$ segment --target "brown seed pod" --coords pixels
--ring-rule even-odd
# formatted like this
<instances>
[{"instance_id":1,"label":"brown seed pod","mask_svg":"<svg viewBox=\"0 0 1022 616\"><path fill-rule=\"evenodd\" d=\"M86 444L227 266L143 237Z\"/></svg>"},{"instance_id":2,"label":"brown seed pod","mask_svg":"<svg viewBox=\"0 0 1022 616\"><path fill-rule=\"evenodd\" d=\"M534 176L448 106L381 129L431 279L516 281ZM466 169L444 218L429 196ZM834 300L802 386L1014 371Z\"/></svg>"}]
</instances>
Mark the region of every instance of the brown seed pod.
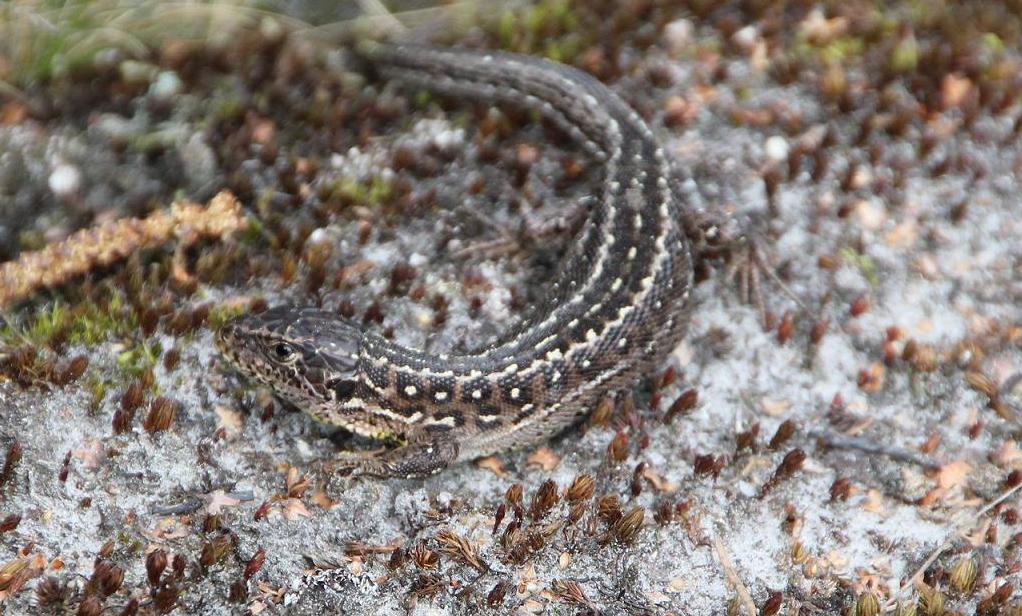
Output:
<instances>
[{"instance_id":1,"label":"brown seed pod","mask_svg":"<svg viewBox=\"0 0 1022 616\"><path fill-rule=\"evenodd\" d=\"M541 485L536 494L530 502L529 513L531 519L538 520L546 516L559 500L557 484L552 480L546 480Z\"/></svg>"},{"instance_id":2,"label":"brown seed pod","mask_svg":"<svg viewBox=\"0 0 1022 616\"><path fill-rule=\"evenodd\" d=\"M619 542L623 544L628 544L632 542L643 525L645 517L645 510L641 507L635 507L618 520L612 529L613 536Z\"/></svg>"},{"instance_id":3,"label":"brown seed pod","mask_svg":"<svg viewBox=\"0 0 1022 616\"><path fill-rule=\"evenodd\" d=\"M84 592L87 596L93 596L106 597L117 591L123 583L124 573L123 569L109 560L101 559L96 562L93 572L86 584Z\"/></svg>"},{"instance_id":4,"label":"brown seed pod","mask_svg":"<svg viewBox=\"0 0 1022 616\"><path fill-rule=\"evenodd\" d=\"M658 503L654 512L654 521L658 524L662 526L666 525L673 521L674 517L674 506L668 499L661 499Z\"/></svg>"},{"instance_id":5,"label":"brown seed pod","mask_svg":"<svg viewBox=\"0 0 1022 616\"><path fill-rule=\"evenodd\" d=\"M628 435L624 432L619 431L608 445L607 452L607 461L611 464L616 464L624 461L628 456Z\"/></svg>"},{"instance_id":6,"label":"brown seed pod","mask_svg":"<svg viewBox=\"0 0 1022 616\"><path fill-rule=\"evenodd\" d=\"M38 606L43 608L60 606L66 602L70 595L70 590L64 582L53 576L47 576L38 583L36 587L36 601Z\"/></svg>"},{"instance_id":7,"label":"brown seed pod","mask_svg":"<svg viewBox=\"0 0 1022 616\"><path fill-rule=\"evenodd\" d=\"M175 418L177 411L177 403L171 399L163 396L159 396L152 401L148 412L143 422L143 427L145 431L151 434L167 430L172 424Z\"/></svg>"},{"instance_id":8,"label":"brown seed pod","mask_svg":"<svg viewBox=\"0 0 1022 616\"><path fill-rule=\"evenodd\" d=\"M0 534L1 534L15 530L20 523L22 515L18 514L11 514L0 520Z\"/></svg>"},{"instance_id":9,"label":"brown seed pod","mask_svg":"<svg viewBox=\"0 0 1022 616\"><path fill-rule=\"evenodd\" d=\"M2 469L0 469L0 489L10 482L14 475L14 471L21 459L22 455L22 446L18 440L14 440L11 444L7 451Z\"/></svg>"},{"instance_id":10,"label":"brown seed pod","mask_svg":"<svg viewBox=\"0 0 1022 616\"><path fill-rule=\"evenodd\" d=\"M777 450L796 433L797 427L794 421L789 419L781 423L774 435L768 443L768 448L771 450Z\"/></svg>"},{"instance_id":11,"label":"brown seed pod","mask_svg":"<svg viewBox=\"0 0 1022 616\"><path fill-rule=\"evenodd\" d=\"M160 578L168 563L167 553L161 549L157 549L150 553L146 558L146 568L147 580L150 586L154 588L159 585Z\"/></svg>"},{"instance_id":12,"label":"brown seed pod","mask_svg":"<svg viewBox=\"0 0 1022 616\"><path fill-rule=\"evenodd\" d=\"M671 423L677 415L686 414L692 410L698 402L698 392L693 389L688 389L679 396L671 405L665 414L663 419L664 423Z\"/></svg>"},{"instance_id":13,"label":"brown seed pod","mask_svg":"<svg viewBox=\"0 0 1022 616\"><path fill-rule=\"evenodd\" d=\"M228 597L228 601L232 603L242 603L246 601L248 597L248 586L245 579L238 579L233 582L230 587Z\"/></svg>"},{"instance_id":14,"label":"brown seed pod","mask_svg":"<svg viewBox=\"0 0 1022 616\"><path fill-rule=\"evenodd\" d=\"M386 566L391 571L397 571L403 567L405 560L405 554L402 548L398 547L393 550Z\"/></svg>"},{"instance_id":15,"label":"brown seed pod","mask_svg":"<svg viewBox=\"0 0 1022 616\"><path fill-rule=\"evenodd\" d=\"M565 497L572 503L588 500L594 495L595 489L595 483L592 477L586 474L576 476L565 492Z\"/></svg>"},{"instance_id":16,"label":"brown seed pod","mask_svg":"<svg viewBox=\"0 0 1022 616\"><path fill-rule=\"evenodd\" d=\"M786 310L783 315L777 331L777 338L778 344L783 345L789 340L794 330L794 318L790 310Z\"/></svg>"},{"instance_id":17,"label":"brown seed pod","mask_svg":"<svg viewBox=\"0 0 1022 616\"><path fill-rule=\"evenodd\" d=\"M832 484L830 491L830 501L844 501L850 496L852 484L850 479L846 478L837 478Z\"/></svg>"},{"instance_id":18,"label":"brown seed pod","mask_svg":"<svg viewBox=\"0 0 1022 616\"><path fill-rule=\"evenodd\" d=\"M507 591L511 586L510 582L500 581L487 593L487 606L491 608L495 608L503 603Z\"/></svg>"},{"instance_id":19,"label":"brown seed pod","mask_svg":"<svg viewBox=\"0 0 1022 616\"><path fill-rule=\"evenodd\" d=\"M614 412L614 399L608 396L601 399L590 416L590 424L594 426L604 426L608 424Z\"/></svg>"},{"instance_id":20,"label":"brown seed pod","mask_svg":"<svg viewBox=\"0 0 1022 616\"><path fill-rule=\"evenodd\" d=\"M442 553L475 569L481 572L487 571L488 567L482 561L479 556L477 548L469 543L461 536L449 529L443 529L436 535L435 539Z\"/></svg>"},{"instance_id":21,"label":"brown seed pod","mask_svg":"<svg viewBox=\"0 0 1022 616\"><path fill-rule=\"evenodd\" d=\"M573 524L578 522L583 516L586 510L586 505L584 501L578 501L571 504L568 514L568 521Z\"/></svg>"},{"instance_id":22,"label":"brown seed pod","mask_svg":"<svg viewBox=\"0 0 1022 616\"><path fill-rule=\"evenodd\" d=\"M775 616L779 611L782 606L783 601L783 597L782 593L778 591L770 590L767 597L762 606L761 611L762 616Z\"/></svg>"},{"instance_id":23,"label":"brown seed pod","mask_svg":"<svg viewBox=\"0 0 1022 616\"><path fill-rule=\"evenodd\" d=\"M506 503L500 503L497 507L495 512L494 519L494 523L492 529L491 534L495 534L499 528L506 514Z\"/></svg>"},{"instance_id":24,"label":"brown seed pod","mask_svg":"<svg viewBox=\"0 0 1022 616\"><path fill-rule=\"evenodd\" d=\"M54 380L57 385L64 385L72 383L78 380L84 373L88 366L89 362L88 358L82 354L74 357L60 369Z\"/></svg>"},{"instance_id":25,"label":"brown seed pod","mask_svg":"<svg viewBox=\"0 0 1022 616\"><path fill-rule=\"evenodd\" d=\"M77 616L101 616L103 609L101 599L95 596L86 596L81 602L77 611Z\"/></svg>"},{"instance_id":26,"label":"brown seed pod","mask_svg":"<svg viewBox=\"0 0 1022 616\"><path fill-rule=\"evenodd\" d=\"M172 583L162 586L152 594L153 606L157 614L167 614L174 610L177 605L177 601L181 591L177 585Z\"/></svg>"},{"instance_id":27,"label":"brown seed pod","mask_svg":"<svg viewBox=\"0 0 1022 616\"><path fill-rule=\"evenodd\" d=\"M262 567L265 560L266 554L264 549L259 548L246 564L243 574L243 578L247 580L251 579Z\"/></svg>"},{"instance_id":28,"label":"brown seed pod","mask_svg":"<svg viewBox=\"0 0 1022 616\"><path fill-rule=\"evenodd\" d=\"M523 497L523 486L519 482L509 487L505 495L505 499L507 503L513 506L521 506Z\"/></svg>"},{"instance_id":29,"label":"brown seed pod","mask_svg":"<svg viewBox=\"0 0 1022 616\"><path fill-rule=\"evenodd\" d=\"M233 540L230 534L224 534L219 535L206 543L205 542L200 552L199 563L204 569L209 569L214 565L222 561L227 555L234 544Z\"/></svg>"},{"instance_id":30,"label":"brown seed pod","mask_svg":"<svg viewBox=\"0 0 1022 616\"><path fill-rule=\"evenodd\" d=\"M748 430L741 432L736 435L736 452L741 451L745 449L754 450L756 446L756 439L758 436L760 429L760 425L757 421Z\"/></svg>"},{"instance_id":31,"label":"brown seed pod","mask_svg":"<svg viewBox=\"0 0 1022 616\"><path fill-rule=\"evenodd\" d=\"M589 609L591 611L595 609L595 605L586 595L580 584L574 581L557 579L552 582L551 589L556 599L563 603Z\"/></svg>"},{"instance_id":32,"label":"brown seed pod","mask_svg":"<svg viewBox=\"0 0 1022 616\"><path fill-rule=\"evenodd\" d=\"M435 552L426 547L424 543L415 543L409 551L408 555L419 569L436 569L439 563L439 555Z\"/></svg>"},{"instance_id":33,"label":"brown seed pod","mask_svg":"<svg viewBox=\"0 0 1022 616\"><path fill-rule=\"evenodd\" d=\"M179 363L180 359L180 352L175 346L166 351L163 357L163 363L164 369L168 372L175 370Z\"/></svg>"}]
</instances>

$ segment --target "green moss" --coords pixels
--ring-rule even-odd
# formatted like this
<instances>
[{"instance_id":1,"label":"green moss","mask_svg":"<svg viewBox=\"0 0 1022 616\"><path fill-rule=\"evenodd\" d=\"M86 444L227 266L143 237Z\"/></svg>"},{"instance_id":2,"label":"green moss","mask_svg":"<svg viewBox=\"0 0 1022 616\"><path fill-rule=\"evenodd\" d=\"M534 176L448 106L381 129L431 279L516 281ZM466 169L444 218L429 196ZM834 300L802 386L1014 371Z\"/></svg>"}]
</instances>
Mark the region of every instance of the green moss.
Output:
<instances>
[{"instance_id":1,"label":"green moss","mask_svg":"<svg viewBox=\"0 0 1022 616\"><path fill-rule=\"evenodd\" d=\"M47 307L43 307L20 323L11 321L0 330L0 341L10 344L28 343L37 346L47 346L58 340L87 346L94 346L114 338L135 336L139 331L138 316L130 306L126 305L122 293L113 289L103 306L87 299L74 305L58 300L53 302Z\"/></svg>"},{"instance_id":2,"label":"green moss","mask_svg":"<svg viewBox=\"0 0 1022 616\"><path fill-rule=\"evenodd\" d=\"M231 305L229 306L214 306L210 311L207 318L207 323L210 329L214 331L218 329L230 319L240 315L245 312L245 307L238 305Z\"/></svg>"},{"instance_id":3,"label":"green moss","mask_svg":"<svg viewBox=\"0 0 1022 616\"><path fill-rule=\"evenodd\" d=\"M372 208L377 207L385 203L393 193L393 187L391 183L378 176L365 180L361 180L350 177L343 177L334 182L330 189L330 197L343 202Z\"/></svg>"},{"instance_id":4,"label":"green moss","mask_svg":"<svg viewBox=\"0 0 1022 616\"><path fill-rule=\"evenodd\" d=\"M162 347L158 341L153 341L139 344L120 353L117 358L118 366L126 373L131 376L138 376L149 370L155 368L162 352Z\"/></svg>"},{"instance_id":5,"label":"green moss","mask_svg":"<svg viewBox=\"0 0 1022 616\"><path fill-rule=\"evenodd\" d=\"M250 216L247 220L247 224L244 230L238 236L240 242L246 245L254 245L258 243L263 236L264 231L264 227L261 221L254 217Z\"/></svg>"},{"instance_id":6,"label":"green moss","mask_svg":"<svg viewBox=\"0 0 1022 616\"><path fill-rule=\"evenodd\" d=\"M22 251L30 251L39 250L45 247L46 243L45 237L41 231L30 229L19 233L17 237L17 242L18 248Z\"/></svg>"},{"instance_id":7,"label":"green moss","mask_svg":"<svg viewBox=\"0 0 1022 616\"><path fill-rule=\"evenodd\" d=\"M890 69L896 73L909 73L915 71L918 64L919 56L919 50L917 42L914 36L910 34L901 38L892 50L889 62Z\"/></svg>"},{"instance_id":8,"label":"green moss","mask_svg":"<svg viewBox=\"0 0 1022 616\"><path fill-rule=\"evenodd\" d=\"M996 33L988 32L982 36L982 42L988 51L993 54L1000 54L1006 51L1006 47L1004 41Z\"/></svg>"},{"instance_id":9,"label":"green moss","mask_svg":"<svg viewBox=\"0 0 1022 616\"><path fill-rule=\"evenodd\" d=\"M71 316L65 305L58 303L53 303L48 310L44 310L39 313L24 332L21 332L22 337L37 345L45 344L68 328L71 322Z\"/></svg>"},{"instance_id":10,"label":"green moss","mask_svg":"<svg viewBox=\"0 0 1022 616\"><path fill-rule=\"evenodd\" d=\"M552 41L547 44L544 50L544 56L551 60L559 62L569 62L581 52L581 39L573 35L568 35L556 41Z\"/></svg>"},{"instance_id":11,"label":"green moss","mask_svg":"<svg viewBox=\"0 0 1022 616\"><path fill-rule=\"evenodd\" d=\"M97 376L91 376L86 384L86 389L89 393L89 409L91 413L95 413L99 411L102 405L104 399L109 389L109 382Z\"/></svg>"},{"instance_id":12,"label":"green moss","mask_svg":"<svg viewBox=\"0 0 1022 616\"><path fill-rule=\"evenodd\" d=\"M879 281L875 262L867 255L861 253L851 248L845 248L840 251L839 256L845 261L857 268L867 280L871 286L876 286Z\"/></svg>"},{"instance_id":13,"label":"green moss","mask_svg":"<svg viewBox=\"0 0 1022 616\"><path fill-rule=\"evenodd\" d=\"M571 62L583 48L592 42L580 29L580 20L569 0L540 0L531 6L510 8L500 13L494 20L481 17L481 21L489 27L497 39L501 48L519 53L534 54L541 54L553 60L564 62Z\"/></svg>"},{"instance_id":14,"label":"green moss","mask_svg":"<svg viewBox=\"0 0 1022 616\"><path fill-rule=\"evenodd\" d=\"M83 310L74 318L69 336L69 340L88 346L95 345L106 341L113 337L120 337L133 335L139 331L139 324L137 314L129 307L125 306L123 298L119 293L115 293L104 308L90 302L83 305Z\"/></svg>"},{"instance_id":15,"label":"green moss","mask_svg":"<svg viewBox=\"0 0 1022 616\"><path fill-rule=\"evenodd\" d=\"M213 101L212 108L212 117L216 120L222 121L237 120L241 118L244 114L246 107L245 103L240 96L226 93L223 97L218 97Z\"/></svg>"},{"instance_id":16,"label":"green moss","mask_svg":"<svg viewBox=\"0 0 1022 616\"><path fill-rule=\"evenodd\" d=\"M414 94L412 98L412 103L415 107L420 109L428 107L433 100L433 95L428 90L422 89L418 89Z\"/></svg>"},{"instance_id":17,"label":"green moss","mask_svg":"<svg viewBox=\"0 0 1022 616\"><path fill-rule=\"evenodd\" d=\"M855 37L838 37L832 41L827 45L820 49L821 58L826 62L844 62L851 58L857 58L862 54L864 43L862 39Z\"/></svg>"}]
</instances>

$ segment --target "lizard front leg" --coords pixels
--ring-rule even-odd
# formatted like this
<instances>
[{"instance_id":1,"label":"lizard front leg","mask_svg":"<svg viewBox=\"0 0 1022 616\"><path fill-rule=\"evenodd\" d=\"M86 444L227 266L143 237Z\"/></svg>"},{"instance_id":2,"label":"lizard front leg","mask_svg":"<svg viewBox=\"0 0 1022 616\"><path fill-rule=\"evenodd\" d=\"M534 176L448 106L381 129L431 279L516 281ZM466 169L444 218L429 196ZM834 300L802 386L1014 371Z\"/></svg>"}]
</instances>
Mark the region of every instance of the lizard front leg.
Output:
<instances>
[{"instance_id":1,"label":"lizard front leg","mask_svg":"<svg viewBox=\"0 0 1022 616\"><path fill-rule=\"evenodd\" d=\"M440 472L457 459L459 451L458 443L451 439L427 433L411 433L406 444L379 453L341 454L340 460L331 465L331 470L339 474L355 477L363 476L383 478L399 477L404 478L425 477Z\"/></svg>"}]
</instances>

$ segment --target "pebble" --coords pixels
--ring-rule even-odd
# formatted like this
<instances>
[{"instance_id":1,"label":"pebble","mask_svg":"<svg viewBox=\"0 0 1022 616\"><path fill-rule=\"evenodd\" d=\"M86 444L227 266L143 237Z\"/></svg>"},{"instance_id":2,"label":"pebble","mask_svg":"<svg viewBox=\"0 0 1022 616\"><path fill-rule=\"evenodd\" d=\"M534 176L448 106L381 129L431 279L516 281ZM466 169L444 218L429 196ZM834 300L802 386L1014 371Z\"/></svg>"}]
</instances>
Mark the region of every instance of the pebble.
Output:
<instances>
[{"instance_id":1,"label":"pebble","mask_svg":"<svg viewBox=\"0 0 1022 616\"><path fill-rule=\"evenodd\" d=\"M788 141L782 136L776 135L768 138L765 143L764 147L767 158L774 162L779 162L787 159L789 148Z\"/></svg>"},{"instance_id":2,"label":"pebble","mask_svg":"<svg viewBox=\"0 0 1022 616\"><path fill-rule=\"evenodd\" d=\"M691 44L694 31L694 27L691 21L687 19L678 19L667 24L664 29L664 39L668 52L673 56L681 55Z\"/></svg>"},{"instance_id":3,"label":"pebble","mask_svg":"<svg viewBox=\"0 0 1022 616\"><path fill-rule=\"evenodd\" d=\"M753 24L742 28L733 34L732 41L740 48L747 53L752 51L759 37L757 29Z\"/></svg>"},{"instance_id":4,"label":"pebble","mask_svg":"<svg viewBox=\"0 0 1022 616\"><path fill-rule=\"evenodd\" d=\"M68 199L74 197L79 191L81 187L81 173L76 166L66 163L58 163L51 172L48 178L48 185L51 191L60 199Z\"/></svg>"},{"instance_id":5,"label":"pebble","mask_svg":"<svg viewBox=\"0 0 1022 616\"><path fill-rule=\"evenodd\" d=\"M149 89L149 94L153 97L166 100L178 95L183 91L183 83L175 71L161 71L156 77Z\"/></svg>"}]
</instances>

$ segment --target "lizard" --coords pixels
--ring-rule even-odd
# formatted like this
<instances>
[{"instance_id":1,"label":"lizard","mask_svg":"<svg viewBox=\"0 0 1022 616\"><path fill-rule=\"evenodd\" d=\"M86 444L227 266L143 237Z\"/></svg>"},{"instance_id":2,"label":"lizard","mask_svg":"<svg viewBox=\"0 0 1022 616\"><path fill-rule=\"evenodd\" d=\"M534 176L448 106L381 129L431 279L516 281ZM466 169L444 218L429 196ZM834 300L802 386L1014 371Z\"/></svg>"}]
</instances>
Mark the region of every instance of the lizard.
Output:
<instances>
[{"instance_id":1,"label":"lizard","mask_svg":"<svg viewBox=\"0 0 1022 616\"><path fill-rule=\"evenodd\" d=\"M215 333L216 347L242 374L268 385L275 393L321 421L376 439L399 439L400 445L374 454L342 456L341 471L353 475L412 478L434 474L455 463L542 441L583 418L603 395L629 385L660 364L682 339L689 321L695 239L712 242L719 227L702 224L696 211L683 206L683 199L672 180L672 161L648 124L610 88L583 71L547 60L504 52L482 52L363 41L355 50L381 77L450 97L463 97L533 110L552 122L602 167L602 178L586 220L547 295L532 313L492 343L467 352L435 354L397 344L333 313L309 307L277 306L260 313L237 316Z\"/></svg>"}]
</instances>

